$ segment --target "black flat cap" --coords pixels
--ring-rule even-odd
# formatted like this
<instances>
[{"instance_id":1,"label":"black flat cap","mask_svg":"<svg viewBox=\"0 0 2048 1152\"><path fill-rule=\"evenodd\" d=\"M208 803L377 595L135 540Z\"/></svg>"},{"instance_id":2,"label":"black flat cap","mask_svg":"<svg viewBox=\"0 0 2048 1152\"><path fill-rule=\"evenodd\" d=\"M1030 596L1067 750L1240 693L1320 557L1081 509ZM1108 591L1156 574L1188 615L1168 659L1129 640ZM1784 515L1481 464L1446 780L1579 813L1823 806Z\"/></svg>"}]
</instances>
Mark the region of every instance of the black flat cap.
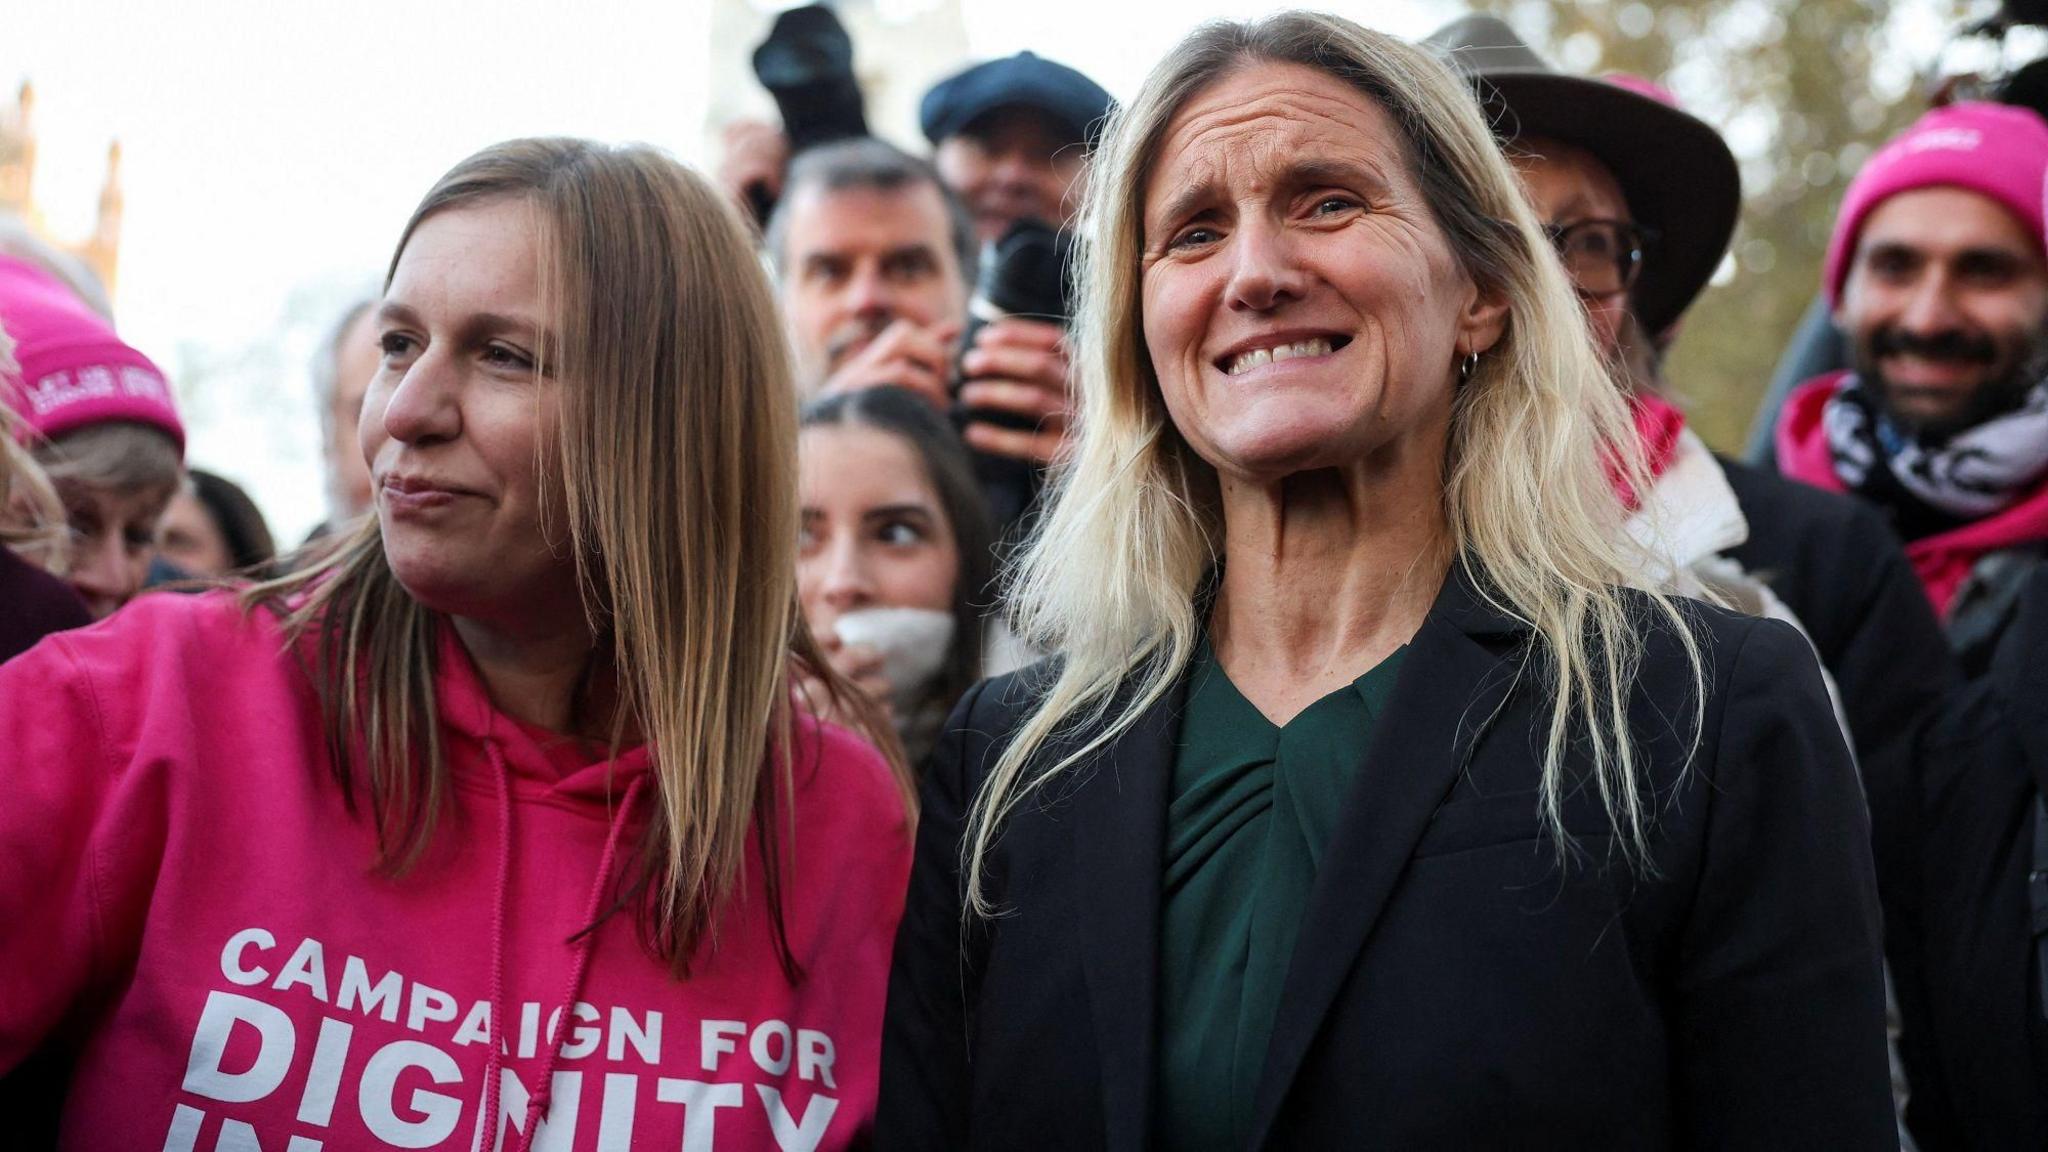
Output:
<instances>
[{"instance_id":1,"label":"black flat cap","mask_svg":"<svg viewBox=\"0 0 2048 1152\"><path fill-rule=\"evenodd\" d=\"M1000 108L1019 107L1037 112L1063 127L1071 144L1094 144L1114 103L1107 91L1077 70L1025 52L976 65L938 83L925 94L919 110L922 131L933 145L958 133L983 116Z\"/></svg>"}]
</instances>

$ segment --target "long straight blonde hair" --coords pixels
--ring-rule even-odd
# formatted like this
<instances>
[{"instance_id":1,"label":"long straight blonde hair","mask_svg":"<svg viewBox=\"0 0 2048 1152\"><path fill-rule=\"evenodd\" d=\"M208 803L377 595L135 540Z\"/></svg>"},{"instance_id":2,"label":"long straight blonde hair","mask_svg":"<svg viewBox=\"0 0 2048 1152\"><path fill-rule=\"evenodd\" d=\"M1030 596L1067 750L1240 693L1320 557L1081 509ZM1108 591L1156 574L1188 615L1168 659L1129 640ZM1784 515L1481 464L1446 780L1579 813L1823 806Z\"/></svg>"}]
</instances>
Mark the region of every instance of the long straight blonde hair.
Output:
<instances>
[{"instance_id":1,"label":"long straight blonde hair","mask_svg":"<svg viewBox=\"0 0 2048 1152\"><path fill-rule=\"evenodd\" d=\"M567 139L525 139L490 147L457 165L427 194L404 229L391 270L420 223L440 213L509 198L532 203L539 233L542 302L558 343L539 350L541 374L561 381L557 442L541 446L543 513L563 518L598 662L610 664L621 701L611 720L613 751L637 727L653 753L657 807L618 900L636 903L643 939L680 974L715 929L740 879L749 831L758 832L776 942L787 974L797 976L781 927L782 834L773 815L789 789L793 660L837 687L804 626L796 595L796 393L772 293L742 225L708 183L657 151ZM400 872L420 860L449 794L433 689L438 616L408 595L387 564L375 516L329 556L304 571L248 590L244 602L283 613L292 639L313 638L333 768L351 804L362 787L379 837L379 865ZM856 698L846 702L890 755L907 799L909 783L892 735Z\"/></svg>"},{"instance_id":2,"label":"long straight blonde hair","mask_svg":"<svg viewBox=\"0 0 2048 1152\"><path fill-rule=\"evenodd\" d=\"M1566 746L1583 740L1592 760L1591 782L1630 861L1646 867L1652 800L1639 780L1626 703L1646 626L1639 604L1677 628L1690 663L1697 698L1706 691L1702 657L1679 605L1658 589L1633 600L1620 590L1648 567L1626 538L1615 480L1646 492L1644 468L1624 403L1588 338L1576 299L1469 89L1423 50L1332 16L1292 12L1249 23L1214 22L1193 32L1154 69L1135 100L1112 121L1092 168L1081 224L1075 364L1081 414L1077 447L1059 476L1046 521L1013 573L1013 621L1024 638L1063 657L1056 676L973 802L964 848L970 914L995 914L985 883L988 856L1007 815L1048 781L1112 741L1174 687L1198 643L1197 588L1223 552L1217 477L1172 426L1143 337L1140 272L1144 190L1171 122L1188 101L1235 70L1265 63L1296 63L1332 76L1366 94L1394 123L1438 225L1470 278L1509 301L1508 329L1455 396L1442 499L1454 553L1484 597L1533 629L1532 660L1550 694L1540 808L1562 852L1570 844L1562 823ZM1071 750L1039 768L1032 761L1057 738ZM1698 699L1689 710L1697 741Z\"/></svg>"}]
</instances>

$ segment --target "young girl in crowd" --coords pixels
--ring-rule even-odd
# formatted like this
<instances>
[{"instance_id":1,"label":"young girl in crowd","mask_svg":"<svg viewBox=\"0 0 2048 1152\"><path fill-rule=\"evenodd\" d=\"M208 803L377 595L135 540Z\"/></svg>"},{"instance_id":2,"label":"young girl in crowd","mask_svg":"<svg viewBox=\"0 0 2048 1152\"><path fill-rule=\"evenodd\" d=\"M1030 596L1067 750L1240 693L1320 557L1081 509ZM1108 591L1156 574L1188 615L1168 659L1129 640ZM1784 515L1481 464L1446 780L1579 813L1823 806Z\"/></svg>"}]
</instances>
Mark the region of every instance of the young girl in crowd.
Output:
<instances>
[{"instance_id":1,"label":"young girl in crowd","mask_svg":"<svg viewBox=\"0 0 2048 1152\"><path fill-rule=\"evenodd\" d=\"M18 369L4 397L27 427L31 449L61 500L69 528L67 579L95 617L104 618L134 597L144 586L164 510L182 483L184 433L165 377L148 358L119 339L108 322L59 278L38 264L0 255L0 321L13 335Z\"/></svg>"},{"instance_id":2,"label":"young girl in crowd","mask_svg":"<svg viewBox=\"0 0 2048 1152\"><path fill-rule=\"evenodd\" d=\"M887 708L913 765L921 761L957 700L981 676L983 631L977 604L989 593L994 529L968 453L951 426L926 400L902 388L883 387L825 397L803 410L799 443L801 519L797 582L807 621L837 668Z\"/></svg>"},{"instance_id":3,"label":"young girl in crowd","mask_svg":"<svg viewBox=\"0 0 2048 1152\"><path fill-rule=\"evenodd\" d=\"M864 1140L874 1112L883 981L906 872L910 814L904 778L866 742L798 711L792 680L801 669L830 696L843 687L811 645L795 595L796 409L778 318L743 228L708 185L652 150L530 139L491 147L457 166L429 192L402 234L377 314L383 359L365 406L362 439L376 485L375 513L318 566L244 592L145 597L104 626L60 637L0 671L0 1072L53 1041L78 1052L63 1122L73 1148L844 1148Z\"/></svg>"}]
</instances>

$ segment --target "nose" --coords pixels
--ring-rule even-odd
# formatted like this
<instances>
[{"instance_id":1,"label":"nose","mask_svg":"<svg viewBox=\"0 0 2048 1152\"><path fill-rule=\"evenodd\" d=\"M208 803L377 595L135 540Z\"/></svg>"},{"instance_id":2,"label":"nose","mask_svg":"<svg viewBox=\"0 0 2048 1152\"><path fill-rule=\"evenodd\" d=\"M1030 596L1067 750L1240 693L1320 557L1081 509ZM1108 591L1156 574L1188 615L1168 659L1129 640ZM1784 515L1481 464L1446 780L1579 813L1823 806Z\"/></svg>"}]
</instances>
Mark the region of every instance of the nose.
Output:
<instances>
[{"instance_id":1,"label":"nose","mask_svg":"<svg viewBox=\"0 0 2048 1152\"><path fill-rule=\"evenodd\" d=\"M147 564L130 557L119 532L109 531L74 541L69 579L73 587L87 603L96 617L104 617L136 595L140 591Z\"/></svg>"},{"instance_id":2,"label":"nose","mask_svg":"<svg viewBox=\"0 0 2048 1152\"><path fill-rule=\"evenodd\" d=\"M1307 274L1296 258L1284 229L1261 220L1253 219L1240 224L1231 244L1233 259L1226 291L1228 304L1233 310L1260 313L1269 312L1302 298L1307 284Z\"/></svg>"},{"instance_id":3,"label":"nose","mask_svg":"<svg viewBox=\"0 0 2048 1152\"><path fill-rule=\"evenodd\" d=\"M1954 330L1962 326L1962 315L1955 298L1955 287L1949 276L1941 270L1931 269L1921 276L1911 289L1898 323L1906 331L1921 335L1931 335Z\"/></svg>"},{"instance_id":4,"label":"nose","mask_svg":"<svg viewBox=\"0 0 2048 1152\"><path fill-rule=\"evenodd\" d=\"M1030 188L1044 171L1050 168L1049 158L1036 155L1029 149L1017 147L1002 149L992 159L991 174L997 183L1012 188Z\"/></svg>"},{"instance_id":5,"label":"nose","mask_svg":"<svg viewBox=\"0 0 2048 1152\"><path fill-rule=\"evenodd\" d=\"M459 434L462 426L459 399L459 370L448 358L430 346L410 364L386 400L382 416L382 425L386 434L402 443L416 445L451 439ZM368 396L363 418L366 422L372 419L375 391Z\"/></svg>"},{"instance_id":6,"label":"nose","mask_svg":"<svg viewBox=\"0 0 2048 1152\"><path fill-rule=\"evenodd\" d=\"M853 315L864 316L874 315L893 317L896 311L897 299L895 287L878 267L868 266L859 270L850 277L844 299L848 312Z\"/></svg>"},{"instance_id":7,"label":"nose","mask_svg":"<svg viewBox=\"0 0 2048 1152\"><path fill-rule=\"evenodd\" d=\"M864 551L856 539L843 538L831 544L826 559L826 568L820 590L823 601L838 614L872 605L875 599L874 583Z\"/></svg>"}]
</instances>

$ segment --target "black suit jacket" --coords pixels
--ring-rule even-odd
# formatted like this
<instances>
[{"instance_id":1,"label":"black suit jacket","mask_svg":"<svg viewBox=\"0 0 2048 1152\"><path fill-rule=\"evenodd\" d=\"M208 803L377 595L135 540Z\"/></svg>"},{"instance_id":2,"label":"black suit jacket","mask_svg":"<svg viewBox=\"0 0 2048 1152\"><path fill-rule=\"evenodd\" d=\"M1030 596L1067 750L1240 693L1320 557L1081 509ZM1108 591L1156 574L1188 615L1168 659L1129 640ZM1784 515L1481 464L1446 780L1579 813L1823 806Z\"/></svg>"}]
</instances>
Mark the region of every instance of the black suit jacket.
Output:
<instances>
[{"instance_id":1,"label":"black suit jacket","mask_svg":"<svg viewBox=\"0 0 2048 1152\"><path fill-rule=\"evenodd\" d=\"M1785 625L1699 610L1711 684L1696 759L1686 768L1685 724L1669 714L1689 686L1676 636L1654 625L1630 703L1631 722L1655 797L1652 876L1623 862L1597 799L1576 790L1563 809L1577 852L1563 868L1536 812L1545 696L1532 669L1519 676L1530 635L1452 578L1416 636L1319 870L1274 1028L1254 1123L1257 1148L1896 1148L1887 1077L1877 904L1860 792L1805 642ZM1184 683L1087 763L1021 805L992 856L990 893L1007 914L963 928L960 844L968 802L1047 683L1044 669L986 683L962 700L928 768L914 870L891 977L877 1136L880 1149L1138 1149L1151 1146L1163 827Z\"/></svg>"}]
</instances>

